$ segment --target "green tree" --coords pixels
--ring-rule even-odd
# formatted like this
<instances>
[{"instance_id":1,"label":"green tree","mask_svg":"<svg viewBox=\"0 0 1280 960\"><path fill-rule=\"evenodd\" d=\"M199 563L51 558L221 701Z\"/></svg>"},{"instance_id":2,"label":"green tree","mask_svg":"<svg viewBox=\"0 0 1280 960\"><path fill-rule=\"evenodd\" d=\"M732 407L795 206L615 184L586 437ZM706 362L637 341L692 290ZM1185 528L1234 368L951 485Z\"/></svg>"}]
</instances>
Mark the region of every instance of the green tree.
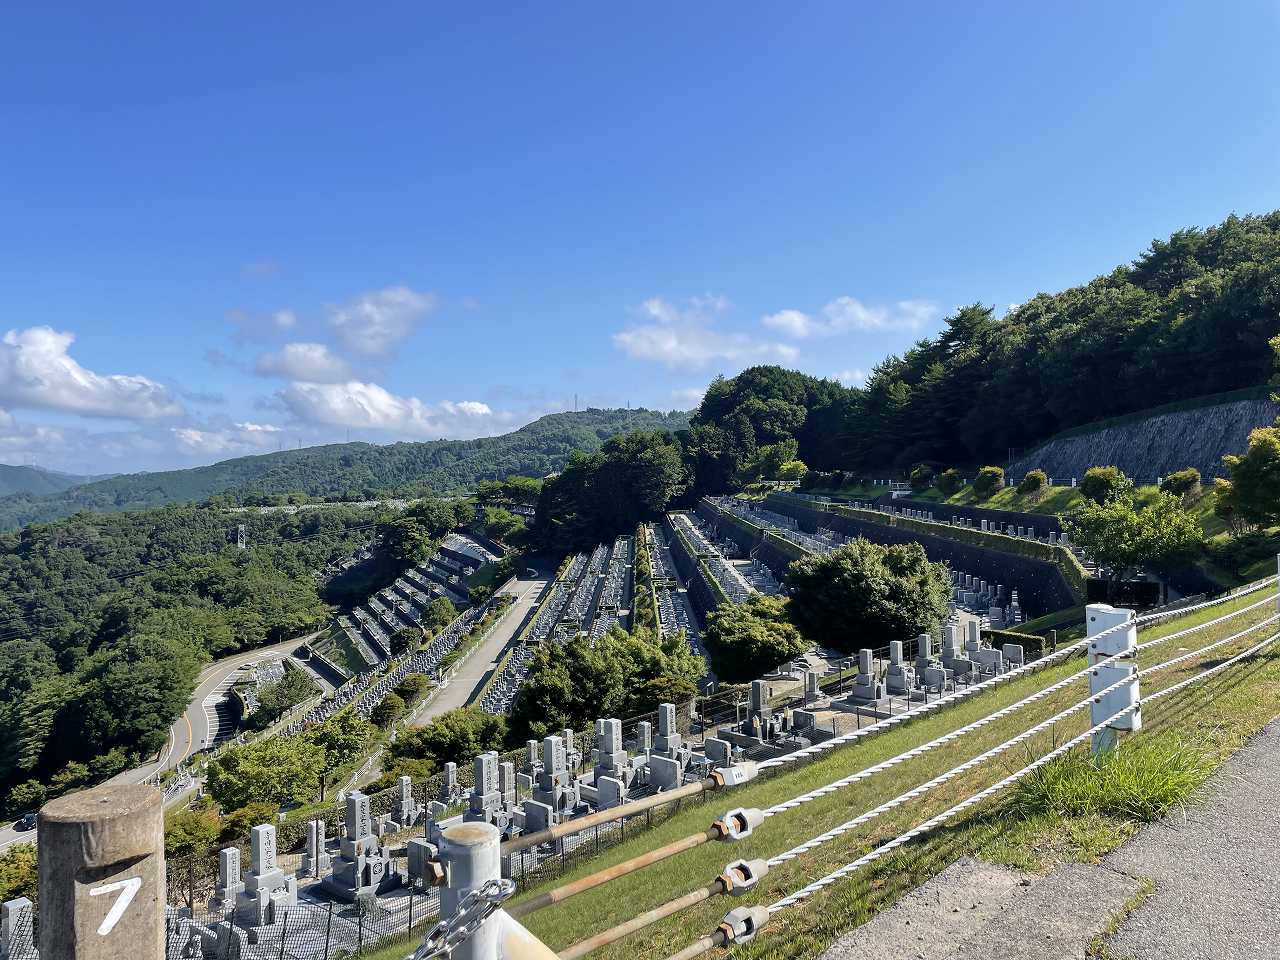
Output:
<instances>
[{"instance_id":1,"label":"green tree","mask_svg":"<svg viewBox=\"0 0 1280 960\"><path fill-rule=\"evenodd\" d=\"M938 489L944 496L949 497L959 492L963 485L963 477L959 470L955 468L949 468L940 474L937 483Z\"/></svg>"},{"instance_id":2,"label":"green tree","mask_svg":"<svg viewBox=\"0 0 1280 960\"><path fill-rule=\"evenodd\" d=\"M1223 458L1230 475L1229 486L1220 487L1218 497L1235 514L1248 523L1270 526L1280 522L1280 419L1274 426L1254 429L1250 434L1247 449L1243 455L1229 455Z\"/></svg>"},{"instance_id":3,"label":"green tree","mask_svg":"<svg viewBox=\"0 0 1280 960\"><path fill-rule=\"evenodd\" d=\"M321 775L325 768L325 753L309 736L271 738L228 749L209 764L207 782L208 792L223 810L234 810L251 803L264 802L277 804L306 803L318 798Z\"/></svg>"},{"instance_id":4,"label":"green tree","mask_svg":"<svg viewBox=\"0 0 1280 960\"><path fill-rule=\"evenodd\" d=\"M807 466L802 460L796 459L791 459L782 464L778 474L778 479L784 481L799 481L803 480L809 471Z\"/></svg>"},{"instance_id":5,"label":"green tree","mask_svg":"<svg viewBox=\"0 0 1280 960\"><path fill-rule=\"evenodd\" d=\"M691 652L682 634L663 640L651 631L637 630L630 634L616 627L598 639L576 637L562 647L551 643L539 647L530 663L529 673L513 710L511 720L512 739L518 743L530 738L540 738L566 728L582 729L597 718L630 716L654 710L659 702L686 699L696 693L696 682L705 671L705 663Z\"/></svg>"},{"instance_id":6,"label":"green tree","mask_svg":"<svg viewBox=\"0 0 1280 960\"><path fill-rule=\"evenodd\" d=\"M0 903L26 896L34 903L38 902L38 859L35 845L28 843L12 844L0 853Z\"/></svg>"},{"instance_id":7,"label":"green tree","mask_svg":"<svg viewBox=\"0 0 1280 960\"><path fill-rule=\"evenodd\" d=\"M407 703L412 703L419 699L429 687L431 682L427 675L420 673L409 673L396 686L394 690Z\"/></svg>"},{"instance_id":8,"label":"green tree","mask_svg":"<svg viewBox=\"0 0 1280 960\"><path fill-rule=\"evenodd\" d=\"M304 670L288 668L282 678L263 687L258 694L259 706L249 717L246 725L251 729L258 730L264 729L293 707L304 702L320 692L319 687Z\"/></svg>"},{"instance_id":9,"label":"green tree","mask_svg":"<svg viewBox=\"0 0 1280 960\"><path fill-rule=\"evenodd\" d=\"M485 507L483 511L483 528L485 536L497 541L508 542L517 539L525 530L525 524L524 519L507 510L495 507Z\"/></svg>"},{"instance_id":10,"label":"green tree","mask_svg":"<svg viewBox=\"0 0 1280 960\"><path fill-rule=\"evenodd\" d=\"M35 780L28 780L17 785L8 794L5 809L8 814L15 817L38 809L45 801L48 792L43 784Z\"/></svg>"},{"instance_id":11,"label":"green tree","mask_svg":"<svg viewBox=\"0 0 1280 960\"><path fill-rule=\"evenodd\" d=\"M1161 481L1159 489L1164 492L1170 493L1182 499L1184 503L1197 497L1201 491L1201 475L1198 469L1191 467L1171 473Z\"/></svg>"},{"instance_id":12,"label":"green tree","mask_svg":"<svg viewBox=\"0 0 1280 960\"><path fill-rule=\"evenodd\" d=\"M791 588L790 617L812 643L842 651L851 651L859 647L884 645L894 640L908 641L921 633L934 629L945 615L951 592L950 577L944 564L930 563L922 546L916 543L883 546L859 538L825 555L811 555L792 562L786 579Z\"/></svg>"},{"instance_id":13,"label":"green tree","mask_svg":"<svg viewBox=\"0 0 1280 960\"><path fill-rule=\"evenodd\" d=\"M723 604L707 616L703 639L710 656L712 669L720 680L729 683L741 683L756 679L777 666L796 657L812 646L788 618L786 598L756 594L741 604Z\"/></svg>"},{"instance_id":14,"label":"green tree","mask_svg":"<svg viewBox=\"0 0 1280 960\"><path fill-rule=\"evenodd\" d=\"M378 536L384 551L391 560L401 567L405 567L424 561L435 550L435 542L425 526L415 517L405 516L378 524L377 528Z\"/></svg>"},{"instance_id":15,"label":"green tree","mask_svg":"<svg viewBox=\"0 0 1280 960\"><path fill-rule=\"evenodd\" d=\"M164 827L165 854L167 858L208 854L218 843L222 827L222 822L216 811L209 807L199 807L181 811L166 816Z\"/></svg>"},{"instance_id":16,"label":"green tree","mask_svg":"<svg viewBox=\"0 0 1280 960\"><path fill-rule=\"evenodd\" d=\"M390 692L372 709L370 719L373 724L380 727L388 727L403 716L406 708L405 702L396 692Z\"/></svg>"},{"instance_id":17,"label":"green tree","mask_svg":"<svg viewBox=\"0 0 1280 960\"><path fill-rule=\"evenodd\" d=\"M438 632L458 617L458 610L448 598L442 596L434 599L422 617L421 624L429 637L434 637Z\"/></svg>"},{"instance_id":18,"label":"green tree","mask_svg":"<svg viewBox=\"0 0 1280 960\"><path fill-rule=\"evenodd\" d=\"M974 494L981 499L988 499L1005 488L1005 477L1003 467L989 465L981 468L978 472L973 482L972 487Z\"/></svg>"},{"instance_id":19,"label":"green tree","mask_svg":"<svg viewBox=\"0 0 1280 960\"><path fill-rule=\"evenodd\" d=\"M1129 490L1131 483L1121 470L1114 466L1095 466L1087 470L1078 485L1083 496L1097 504L1104 504L1119 498Z\"/></svg>"},{"instance_id":20,"label":"green tree","mask_svg":"<svg viewBox=\"0 0 1280 960\"><path fill-rule=\"evenodd\" d=\"M374 735L374 728L349 706L332 715L309 732L309 736L323 754L323 766L326 771L353 761L359 757Z\"/></svg>"},{"instance_id":21,"label":"green tree","mask_svg":"<svg viewBox=\"0 0 1280 960\"><path fill-rule=\"evenodd\" d=\"M1111 572L1114 579L1124 579L1141 566L1163 571L1185 562L1203 548L1203 533L1194 515L1183 509L1179 499L1171 494L1162 493L1143 509L1139 510L1131 497L1123 496L1102 503L1088 502L1065 520L1072 540L1090 560Z\"/></svg>"},{"instance_id":22,"label":"green tree","mask_svg":"<svg viewBox=\"0 0 1280 960\"><path fill-rule=\"evenodd\" d=\"M404 731L388 749L387 754L393 763L406 760L428 760L432 769L441 769L446 762L453 762L464 766L476 756L487 751L503 749L507 730L506 718L489 714L475 707L465 707L448 711L421 727L414 727Z\"/></svg>"}]
</instances>

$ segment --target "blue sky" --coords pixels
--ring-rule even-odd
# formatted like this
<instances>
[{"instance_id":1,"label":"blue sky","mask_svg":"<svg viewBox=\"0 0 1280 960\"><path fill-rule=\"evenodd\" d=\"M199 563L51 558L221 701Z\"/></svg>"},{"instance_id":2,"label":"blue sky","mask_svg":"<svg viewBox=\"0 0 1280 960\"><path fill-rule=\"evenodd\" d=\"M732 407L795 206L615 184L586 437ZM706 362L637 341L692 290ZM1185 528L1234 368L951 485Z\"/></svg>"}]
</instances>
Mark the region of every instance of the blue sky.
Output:
<instances>
[{"instance_id":1,"label":"blue sky","mask_svg":"<svg viewBox=\"0 0 1280 960\"><path fill-rule=\"evenodd\" d=\"M1171 230L1280 207L1280 88L1275 81L1278 3L713 3L448 5L444 4L44 4L6 11L0 59L0 461L110 473L195 464L300 443L493 434L572 404L690 408L711 376L774 361L847 382L938 326L959 303L1006 305L1107 272Z\"/></svg>"}]
</instances>

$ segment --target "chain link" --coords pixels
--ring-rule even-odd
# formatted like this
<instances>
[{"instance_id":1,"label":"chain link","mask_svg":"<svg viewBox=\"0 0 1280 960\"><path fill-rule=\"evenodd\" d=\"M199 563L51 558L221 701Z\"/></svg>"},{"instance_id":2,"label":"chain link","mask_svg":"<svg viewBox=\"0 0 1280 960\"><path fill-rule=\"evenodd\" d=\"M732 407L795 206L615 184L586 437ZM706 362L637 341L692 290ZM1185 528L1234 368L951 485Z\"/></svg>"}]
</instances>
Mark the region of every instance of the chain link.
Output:
<instances>
[{"instance_id":1,"label":"chain link","mask_svg":"<svg viewBox=\"0 0 1280 960\"><path fill-rule=\"evenodd\" d=\"M454 914L446 920L441 920L431 929L415 952L405 960L447 960L457 948L476 932L483 924L515 891L515 882L509 879L489 879L477 888L466 893L460 901Z\"/></svg>"}]
</instances>

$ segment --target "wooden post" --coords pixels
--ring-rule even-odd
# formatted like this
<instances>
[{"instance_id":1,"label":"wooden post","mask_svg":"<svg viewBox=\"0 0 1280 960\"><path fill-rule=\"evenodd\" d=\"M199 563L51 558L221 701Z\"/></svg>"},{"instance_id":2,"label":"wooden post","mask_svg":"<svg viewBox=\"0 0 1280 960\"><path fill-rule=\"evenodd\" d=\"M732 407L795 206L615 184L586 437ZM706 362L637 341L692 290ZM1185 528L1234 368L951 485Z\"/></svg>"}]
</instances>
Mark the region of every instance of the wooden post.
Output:
<instances>
[{"instance_id":1,"label":"wooden post","mask_svg":"<svg viewBox=\"0 0 1280 960\"><path fill-rule=\"evenodd\" d=\"M162 795L154 788L140 784L105 785L55 799L40 811L38 829L40 948L42 960L165 960L164 911L166 900Z\"/></svg>"}]
</instances>

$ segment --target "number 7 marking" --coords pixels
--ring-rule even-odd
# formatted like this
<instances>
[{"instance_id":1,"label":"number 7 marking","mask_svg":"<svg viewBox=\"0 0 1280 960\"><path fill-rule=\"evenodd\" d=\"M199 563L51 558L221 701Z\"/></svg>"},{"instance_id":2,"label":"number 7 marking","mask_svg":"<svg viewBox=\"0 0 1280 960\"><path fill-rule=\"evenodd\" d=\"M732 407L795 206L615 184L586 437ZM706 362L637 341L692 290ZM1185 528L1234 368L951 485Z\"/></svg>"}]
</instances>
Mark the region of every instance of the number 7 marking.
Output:
<instances>
[{"instance_id":1,"label":"number 7 marking","mask_svg":"<svg viewBox=\"0 0 1280 960\"><path fill-rule=\"evenodd\" d=\"M109 911L97 930L98 935L107 935L119 921L139 890L143 882L141 877L135 877L115 882L90 890L90 896L96 896L120 890L120 895Z\"/></svg>"}]
</instances>

